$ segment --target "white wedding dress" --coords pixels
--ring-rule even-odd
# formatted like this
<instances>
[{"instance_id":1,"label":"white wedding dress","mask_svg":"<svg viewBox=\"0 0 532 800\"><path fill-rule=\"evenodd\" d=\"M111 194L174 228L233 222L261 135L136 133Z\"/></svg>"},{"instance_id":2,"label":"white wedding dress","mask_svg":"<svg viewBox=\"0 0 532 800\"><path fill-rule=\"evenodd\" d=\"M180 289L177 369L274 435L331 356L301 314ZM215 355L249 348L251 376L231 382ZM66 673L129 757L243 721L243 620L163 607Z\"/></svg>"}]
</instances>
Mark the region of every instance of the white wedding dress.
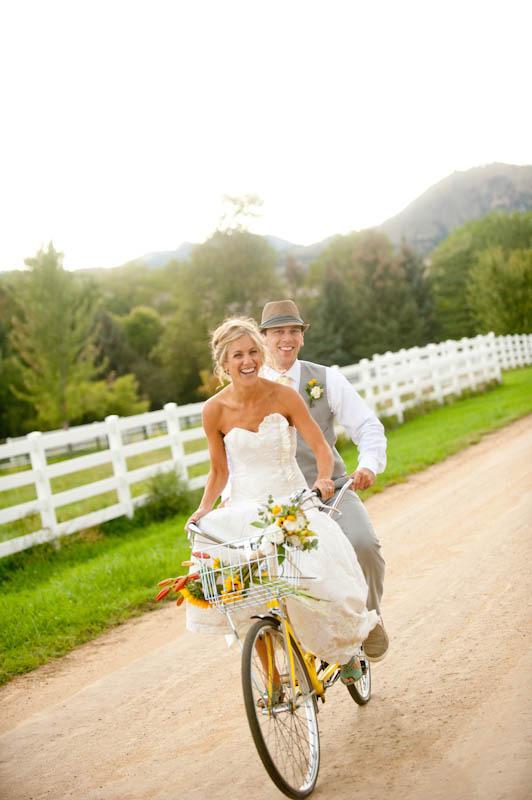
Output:
<instances>
[{"instance_id":1,"label":"white wedding dress","mask_svg":"<svg viewBox=\"0 0 532 800\"><path fill-rule=\"evenodd\" d=\"M318 600L295 597L287 598L290 619L304 648L328 662L346 663L365 639L378 620L376 612L366 610L367 585L352 547L340 528L328 515L314 508L305 511L312 529L318 536L318 548L301 554L303 576L314 576L303 588ZM230 502L225 507L214 510L200 519L199 526L205 532L227 540L258 535L258 530L250 524L258 519L258 508L271 494L275 500L283 502L290 494L307 485L295 459L296 445L296 431L280 413L274 413L265 417L256 433L236 426L225 437L224 441L230 469ZM225 617L214 608L204 609L187 604L187 629L197 632L228 634L230 629ZM262 612L260 608L245 608L232 613L240 636L249 627L251 615ZM196 535L194 550L209 550L209 542Z\"/></svg>"}]
</instances>

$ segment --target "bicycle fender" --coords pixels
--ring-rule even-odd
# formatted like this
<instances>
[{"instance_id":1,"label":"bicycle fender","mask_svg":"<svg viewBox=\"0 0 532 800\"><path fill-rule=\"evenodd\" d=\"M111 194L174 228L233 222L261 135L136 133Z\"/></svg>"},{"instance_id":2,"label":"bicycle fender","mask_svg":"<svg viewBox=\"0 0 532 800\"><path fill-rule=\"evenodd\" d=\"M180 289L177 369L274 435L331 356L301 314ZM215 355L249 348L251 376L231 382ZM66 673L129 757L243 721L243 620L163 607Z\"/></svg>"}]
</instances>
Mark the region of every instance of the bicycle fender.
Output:
<instances>
[{"instance_id":1,"label":"bicycle fender","mask_svg":"<svg viewBox=\"0 0 532 800\"><path fill-rule=\"evenodd\" d=\"M280 626L280 620L274 616L269 614L256 614L258 615L253 615L252 614L251 619L257 619L268 620L272 622L278 627Z\"/></svg>"}]
</instances>

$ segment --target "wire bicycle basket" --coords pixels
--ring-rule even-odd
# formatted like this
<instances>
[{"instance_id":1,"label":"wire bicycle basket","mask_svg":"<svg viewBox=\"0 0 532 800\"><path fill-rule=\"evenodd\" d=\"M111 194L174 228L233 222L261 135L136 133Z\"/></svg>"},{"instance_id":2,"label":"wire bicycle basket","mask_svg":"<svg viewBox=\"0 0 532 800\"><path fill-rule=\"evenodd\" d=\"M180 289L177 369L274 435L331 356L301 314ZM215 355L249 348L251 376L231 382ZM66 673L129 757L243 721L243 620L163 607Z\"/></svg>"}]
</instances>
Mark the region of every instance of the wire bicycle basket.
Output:
<instances>
[{"instance_id":1,"label":"wire bicycle basket","mask_svg":"<svg viewBox=\"0 0 532 800\"><path fill-rule=\"evenodd\" d=\"M265 604L271 599L297 594L302 576L300 568L301 549L287 544L261 544L259 536L233 540L214 546L209 544L207 553L194 555L194 568L199 574L205 599L222 613L226 614L239 608Z\"/></svg>"}]
</instances>

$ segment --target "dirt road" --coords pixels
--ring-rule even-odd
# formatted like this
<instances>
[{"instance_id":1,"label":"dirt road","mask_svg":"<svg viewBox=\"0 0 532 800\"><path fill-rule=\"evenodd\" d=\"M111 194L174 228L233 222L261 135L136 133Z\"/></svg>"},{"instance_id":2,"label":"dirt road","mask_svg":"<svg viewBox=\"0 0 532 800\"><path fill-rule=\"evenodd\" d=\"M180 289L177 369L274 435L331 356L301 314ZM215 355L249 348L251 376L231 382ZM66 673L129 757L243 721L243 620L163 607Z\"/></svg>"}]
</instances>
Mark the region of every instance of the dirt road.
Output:
<instances>
[{"instance_id":1,"label":"dirt road","mask_svg":"<svg viewBox=\"0 0 532 800\"><path fill-rule=\"evenodd\" d=\"M529 636L531 627L532 417L487 437L479 444L369 501L368 508L380 534L388 566L384 612L393 643L387 660L374 667L374 695L368 706L358 709L340 685L331 690L321 712L322 764L315 798L381 800L524 800L532 795L532 657ZM240 693L238 653L215 638L194 636L183 631L183 614L172 607L145 616L114 630L59 661L15 681L1 690L0 797L6 800L75 798L83 800L218 800L226 797L267 800L281 797L262 769L248 732Z\"/></svg>"}]
</instances>

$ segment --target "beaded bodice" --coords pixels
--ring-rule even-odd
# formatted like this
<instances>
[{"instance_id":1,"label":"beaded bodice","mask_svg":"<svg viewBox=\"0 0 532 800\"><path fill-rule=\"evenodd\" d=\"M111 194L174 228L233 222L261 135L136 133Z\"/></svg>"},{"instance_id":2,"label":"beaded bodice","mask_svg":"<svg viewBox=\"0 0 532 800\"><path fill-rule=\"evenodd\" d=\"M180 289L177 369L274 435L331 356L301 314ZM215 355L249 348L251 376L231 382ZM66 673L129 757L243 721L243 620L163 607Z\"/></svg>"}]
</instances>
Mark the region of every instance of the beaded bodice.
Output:
<instances>
[{"instance_id":1,"label":"beaded bodice","mask_svg":"<svg viewBox=\"0 0 532 800\"><path fill-rule=\"evenodd\" d=\"M267 499L270 494L275 497L285 496L308 485L295 459L297 443L296 431L280 413L272 413L262 420L256 433L236 426L225 436L224 440L230 471L230 489L231 505L239 502L251 500L261 502Z\"/></svg>"}]
</instances>

